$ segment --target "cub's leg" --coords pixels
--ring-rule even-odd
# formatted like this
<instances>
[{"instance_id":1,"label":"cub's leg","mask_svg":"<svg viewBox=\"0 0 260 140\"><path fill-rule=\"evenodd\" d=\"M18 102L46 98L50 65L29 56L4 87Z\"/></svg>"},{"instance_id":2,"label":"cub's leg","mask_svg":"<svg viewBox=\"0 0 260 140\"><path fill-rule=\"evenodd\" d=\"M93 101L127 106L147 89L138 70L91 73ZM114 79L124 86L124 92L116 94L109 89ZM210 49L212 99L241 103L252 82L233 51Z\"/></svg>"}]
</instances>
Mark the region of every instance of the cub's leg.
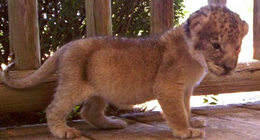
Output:
<instances>
[{"instance_id":1,"label":"cub's leg","mask_svg":"<svg viewBox=\"0 0 260 140\"><path fill-rule=\"evenodd\" d=\"M185 107L184 100L185 85L181 84L177 84L173 85L170 83L160 82L160 85L155 86L155 91L157 92L159 104L160 104L167 122L169 126L172 130L175 137L186 138L199 137L203 137L205 134L205 132L198 129L191 128L189 125L188 115Z\"/></svg>"},{"instance_id":2,"label":"cub's leg","mask_svg":"<svg viewBox=\"0 0 260 140\"><path fill-rule=\"evenodd\" d=\"M66 52L60 57L59 64L59 85L54 99L47 109L47 119L50 130L56 137L61 138L74 138L80 136L80 132L73 128L68 127L66 123L66 118L72 110L75 105L83 104L91 95L91 94L95 92L94 88L88 82L88 78L87 62L90 55L91 49L90 44L91 46L91 42L84 42L90 40L80 40L69 43Z\"/></svg>"},{"instance_id":3,"label":"cub's leg","mask_svg":"<svg viewBox=\"0 0 260 140\"><path fill-rule=\"evenodd\" d=\"M191 96L193 93L193 88L187 88L186 92L185 90L185 95L184 100L185 106L187 113L189 121L191 126L196 128L203 127L206 125L206 121L204 119L192 118L191 117L190 101Z\"/></svg>"},{"instance_id":4,"label":"cub's leg","mask_svg":"<svg viewBox=\"0 0 260 140\"><path fill-rule=\"evenodd\" d=\"M54 99L47 109L47 120L50 131L57 137L60 138L72 138L79 137L81 133L77 130L68 126L66 123L66 119L67 117L71 112L75 105L77 105L82 104L93 91L93 88L89 86L85 86L85 88L78 86L73 85L69 86L70 85L63 86L65 85L60 85L58 88Z\"/></svg>"},{"instance_id":5,"label":"cub's leg","mask_svg":"<svg viewBox=\"0 0 260 140\"><path fill-rule=\"evenodd\" d=\"M94 96L87 100L87 101L84 105L81 111L81 115L88 123L97 128L104 129L116 129L125 128L127 125L125 121L118 119L113 119L109 118L104 115L104 110L106 106L106 102L102 97L96 96Z\"/></svg>"}]
</instances>

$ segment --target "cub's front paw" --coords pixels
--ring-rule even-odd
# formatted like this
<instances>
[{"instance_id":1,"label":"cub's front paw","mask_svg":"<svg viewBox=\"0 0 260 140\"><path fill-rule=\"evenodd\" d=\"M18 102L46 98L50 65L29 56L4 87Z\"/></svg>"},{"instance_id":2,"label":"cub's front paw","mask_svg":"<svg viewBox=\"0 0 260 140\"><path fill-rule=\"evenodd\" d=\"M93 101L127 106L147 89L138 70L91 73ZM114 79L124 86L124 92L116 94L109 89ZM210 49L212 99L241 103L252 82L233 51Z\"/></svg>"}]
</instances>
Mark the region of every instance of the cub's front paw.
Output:
<instances>
[{"instance_id":1,"label":"cub's front paw","mask_svg":"<svg viewBox=\"0 0 260 140\"><path fill-rule=\"evenodd\" d=\"M66 128L58 128L55 130L51 132L55 135L53 136L63 139L70 139L80 137L81 135L80 131L77 130L73 128L69 128L70 127Z\"/></svg>"},{"instance_id":2,"label":"cub's front paw","mask_svg":"<svg viewBox=\"0 0 260 140\"><path fill-rule=\"evenodd\" d=\"M192 138L199 137L201 138L205 136L205 131L204 131L197 129L191 128L186 129L177 131L175 130L173 133L174 137L185 138Z\"/></svg>"},{"instance_id":3,"label":"cub's front paw","mask_svg":"<svg viewBox=\"0 0 260 140\"><path fill-rule=\"evenodd\" d=\"M192 127L199 128L207 126L206 125L206 121L204 119L194 118L192 119L191 119L190 124Z\"/></svg>"}]
</instances>

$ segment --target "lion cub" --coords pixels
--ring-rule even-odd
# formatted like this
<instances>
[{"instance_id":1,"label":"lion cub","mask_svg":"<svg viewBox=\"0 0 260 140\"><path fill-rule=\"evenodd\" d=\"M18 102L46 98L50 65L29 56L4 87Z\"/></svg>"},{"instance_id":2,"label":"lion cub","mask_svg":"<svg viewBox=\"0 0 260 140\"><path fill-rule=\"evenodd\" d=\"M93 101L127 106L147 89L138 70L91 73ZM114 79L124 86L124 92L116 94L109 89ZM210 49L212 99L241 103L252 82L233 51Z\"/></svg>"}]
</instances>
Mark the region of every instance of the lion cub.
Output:
<instances>
[{"instance_id":1,"label":"lion cub","mask_svg":"<svg viewBox=\"0 0 260 140\"><path fill-rule=\"evenodd\" d=\"M47 119L50 130L57 138L74 138L80 136L80 132L74 128L70 128L66 123L66 118L69 114L75 105L83 105L81 112L82 116L88 123L97 128L106 129L124 128L127 124L122 120L109 118L103 115L107 103L111 103L117 105L130 105L137 104L154 99L158 99L168 124L172 131L174 137L186 138L195 137L203 137L205 132L191 127L200 127L205 125L203 120L190 121L190 106L189 101L194 88L204 77L208 71L216 75L226 75L230 73L235 69L243 37L248 33L248 26L237 14L222 6L211 5L203 7L199 10L192 14L188 20L179 26L168 31L158 38L132 39L109 37L96 37L77 40L66 44L44 63L40 69L31 75L23 79L14 79L8 75L8 71L13 67L14 63L12 63L3 71L2 76L5 83L9 86L15 88L27 88L35 85L52 75L55 71L59 70L59 82L54 99L47 109Z\"/></svg>"}]
</instances>

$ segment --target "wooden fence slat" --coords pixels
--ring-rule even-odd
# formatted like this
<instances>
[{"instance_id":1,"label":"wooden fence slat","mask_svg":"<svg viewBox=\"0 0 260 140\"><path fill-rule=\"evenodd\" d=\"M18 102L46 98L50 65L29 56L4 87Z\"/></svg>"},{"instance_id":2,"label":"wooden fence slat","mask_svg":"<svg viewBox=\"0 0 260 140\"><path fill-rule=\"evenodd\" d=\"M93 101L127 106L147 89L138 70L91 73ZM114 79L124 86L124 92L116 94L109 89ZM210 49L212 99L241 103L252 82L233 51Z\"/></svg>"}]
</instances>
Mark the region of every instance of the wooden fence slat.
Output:
<instances>
[{"instance_id":1,"label":"wooden fence slat","mask_svg":"<svg viewBox=\"0 0 260 140\"><path fill-rule=\"evenodd\" d=\"M211 4L219 4L226 5L227 1L228 0L208 0L208 3Z\"/></svg>"},{"instance_id":2,"label":"wooden fence slat","mask_svg":"<svg viewBox=\"0 0 260 140\"><path fill-rule=\"evenodd\" d=\"M0 77L0 114L14 112L23 111L40 110L45 109L52 99L54 92L55 86L56 88L57 75L54 75L47 80L43 83L35 87L27 89L19 90L14 89L7 87L2 81ZM194 91L194 95L202 95L215 94L226 93L241 92L256 91L260 91L260 62L250 62L252 63L240 64L238 66L238 72L237 72L231 76L227 77L215 78L208 75L202 82ZM23 77L32 73L33 71L13 71L9 74L12 74L12 77Z\"/></svg>"},{"instance_id":3,"label":"wooden fence slat","mask_svg":"<svg viewBox=\"0 0 260 140\"><path fill-rule=\"evenodd\" d=\"M253 58L256 59L260 60L260 0L254 0L254 9L253 24L253 39L254 53Z\"/></svg>"},{"instance_id":4,"label":"wooden fence slat","mask_svg":"<svg viewBox=\"0 0 260 140\"><path fill-rule=\"evenodd\" d=\"M38 14L37 8L38 4L37 0L8 0L8 9L9 19L10 41L10 49L13 54L14 52L16 64L15 67L16 70L29 70L38 69L40 66L40 50L39 35Z\"/></svg>"},{"instance_id":5,"label":"wooden fence slat","mask_svg":"<svg viewBox=\"0 0 260 140\"><path fill-rule=\"evenodd\" d=\"M87 37L96 36L111 36L112 34L112 27L111 8L111 0L85 0L86 8L86 23L87 33Z\"/></svg>"},{"instance_id":6,"label":"wooden fence slat","mask_svg":"<svg viewBox=\"0 0 260 140\"><path fill-rule=\"evenodd\" d=\"M173 23L174 17L174 6L173 8L174 1L172 0L149 0L150 10L150 35L155 36L163 34L163 33L169 29L173 28L174 22Z\"/></svg>"}]
</instances>

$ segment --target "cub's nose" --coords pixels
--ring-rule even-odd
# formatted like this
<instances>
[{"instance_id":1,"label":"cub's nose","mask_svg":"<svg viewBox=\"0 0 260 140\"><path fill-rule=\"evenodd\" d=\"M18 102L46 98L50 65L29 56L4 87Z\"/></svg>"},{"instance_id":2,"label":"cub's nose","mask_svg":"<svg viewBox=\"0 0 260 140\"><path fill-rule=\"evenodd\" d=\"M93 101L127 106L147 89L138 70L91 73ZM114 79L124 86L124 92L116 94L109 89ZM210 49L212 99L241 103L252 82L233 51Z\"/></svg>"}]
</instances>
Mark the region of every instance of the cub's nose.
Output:
<instances>
[{"instance_id":1,"label":"cub's nose","mask_svg":"<svg viewBox=\"0 0 260 140\"><path fill-rule=\"evenodd\" d=\"M235 70L236 64L226 64L223 66L226 71L229 72L233 70L234 68Z\"/></svg>"}]
</instances>

